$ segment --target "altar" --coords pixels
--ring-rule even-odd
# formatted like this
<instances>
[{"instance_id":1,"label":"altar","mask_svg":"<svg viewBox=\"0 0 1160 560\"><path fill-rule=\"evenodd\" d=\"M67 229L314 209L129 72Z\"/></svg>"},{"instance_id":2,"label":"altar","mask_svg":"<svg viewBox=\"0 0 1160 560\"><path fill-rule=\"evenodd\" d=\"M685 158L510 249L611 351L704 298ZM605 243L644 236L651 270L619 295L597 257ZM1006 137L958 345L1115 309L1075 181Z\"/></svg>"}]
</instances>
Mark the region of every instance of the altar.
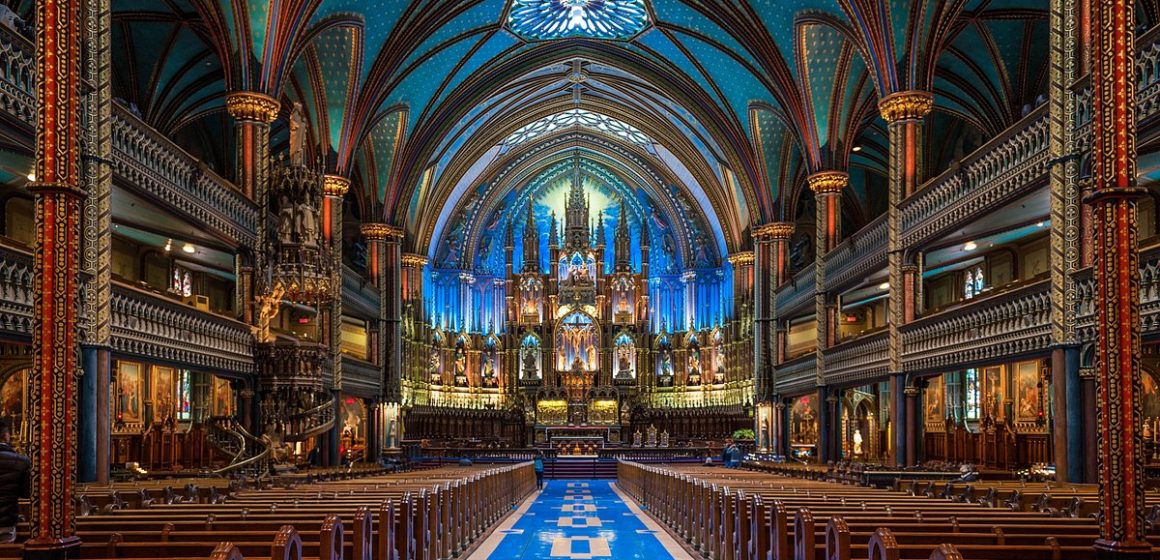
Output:
<instances>
[{"instance_id":1,"label":"altar","mask_svg":"<svg viewBox=\"0 0 1160 560\"><path fill-rule=\"evenodd\" d=\"M537 445L544 445L557 450L562 454L590 454L595 455L597 451L610 445L619 446L621 441L620 426L538 426L535 437Z\"/></svg>"}]
</instances>

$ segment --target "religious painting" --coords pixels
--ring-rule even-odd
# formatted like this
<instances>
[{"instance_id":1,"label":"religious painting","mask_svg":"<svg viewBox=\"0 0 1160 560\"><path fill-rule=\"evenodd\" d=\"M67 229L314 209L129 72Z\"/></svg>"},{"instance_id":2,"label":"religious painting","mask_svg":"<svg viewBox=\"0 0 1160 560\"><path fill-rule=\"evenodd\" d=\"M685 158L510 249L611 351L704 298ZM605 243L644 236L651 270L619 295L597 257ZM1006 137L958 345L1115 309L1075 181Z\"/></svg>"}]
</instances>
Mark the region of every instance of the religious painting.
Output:
<instances>
[{"instance_id":1,"label":"religious painting","mask_svg":"<svg viewBox=\"0 0 1160 560\"><path fill-rule=\"evenodd\" d=\"M945 385L942 375L934 377L928 378L928 384L923 395L924 416L927 423L937 423L942 422L945 418Z\"/></svg>"},{"instance_id":2,"label":"religious painting","mask_svg":"<svg viewBox=\"0 0 1160 560\"><path fill-rule=\"evenodd\" d=\"M995 420L1001 420L1005 417L1004 404L1006 397L1006 377L1003 366L992 366L983 368L983 396L981 400L982 408L982 414Z\"/></svg>"},{"instance_id":3,"label":"religious painting","mask_svg":"<svg viewBox=\"0 0 1160 560\"><path fill-rule=\"evenodd\" d=\"M142 422L142 364L134 362L118 361L115 397L115 412L117 421L129 424Z\"/></svg>"},{"instance_id":4,"label":"religious painting","mask_svg":"<svg viewBox=\"0 0 1160 560\"><path fill-rule=\"evenodd\" d=\"M176 396L175 371L173 367L152 366L152 375L151 398L153 403L154 421L165 421L173 417L176 411Z\"/></svg>"},{"instance_id":5,"label":"religious painting","mask_svg":"<svg viewBox=\"0 0 1160 560\"><path fill-rule=\"evenodd\" d=\"M813 445L817 443L818 433L818 418L817 405L813 396L807 395L796 399L791 408L791 442L795 444L802 444Z\"/></svg>"},{"instance_id":6,"label":"religious painting","mask_svg":"<svg viewBox=\"0 0 1160 560\"><path fill-rule=\"evenodd\" d=\"M365 430L366 408L361 399L347 396L341 400L341 408L342 444L348 449L365 444Z\"/></svg>"},{"instance_id":7,"label":"religious painting","mask_svg":"<svg viewBox=\"0 0 1160 560\"><path fill-rule=\"evenodd\" d=\"M1143 391L1141 396L1143 407L1143 414L1145 419L1152 419L1160 417L1160 388L1154 375L1146 369L1141 372L1142 386Z\"/></svg>"},{"instance_id":8,"label":"religious painting","mask_svg":"<svg viewBox=\"0 0 1160 560\"><path fill-rule=\"evenodd\" d=\"M213 376L212 391L212 403L211 412L213 416L221 417L224 416L232 416L234 412L233 391L229 380L217 376Z\"/></svg>"},{"instance_id":9,"label":"religious painting","mask_svg":"<svg viewBox=\"0 0 1160 560\"><path fill-rule=\"evenodd\" d=\"M14 434L23 432L24 412L26 408L26 388L29 371L28 369L22 369L12 373L0 387L0 417L9 424Z\"/></svg>"},{"instance_id":10,"label":"religious painting","mask_svg":"<svg viewBox=\"0 0 1160 560\"><path fill-rule=\"evenodd\" d=\"M1015 364L1016 421L1035 421L1044 413L1040 387L1040 374L1039 370L1040 362L1036 361L1028 361Z\"/></svg>"}]
</instances>

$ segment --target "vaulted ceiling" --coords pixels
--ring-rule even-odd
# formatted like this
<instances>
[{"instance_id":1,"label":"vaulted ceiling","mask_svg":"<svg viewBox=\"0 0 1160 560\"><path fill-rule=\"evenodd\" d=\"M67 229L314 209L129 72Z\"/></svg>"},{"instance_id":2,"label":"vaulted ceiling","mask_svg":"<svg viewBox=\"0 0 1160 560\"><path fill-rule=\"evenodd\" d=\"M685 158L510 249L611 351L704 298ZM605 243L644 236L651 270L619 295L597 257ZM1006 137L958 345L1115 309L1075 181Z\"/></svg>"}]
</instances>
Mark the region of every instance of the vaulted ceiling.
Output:
<instances>
[{"instance_id":1,"label":"vaulted ceiling","mask_svg":"<svg viewBox=\"0 0 1160 560\"><path fill-rule=\"evenodd\" d=\"M532 142L556 141L559 154L586 144L595 161L616 155L592 138L638 156L636 165L703 210L698 218L722 253L743 249L752 224L794 218L809 200L803 177L821 169L849 169L853 181L843 200L847 228L857 228L881 212L885 202L886 133L876 108L877 97L902 89L923 88L935 91L932 142L946 144L951 138L991 136L1015 121L1047 89L1047 0L355 0L113 0L114 96L223 174L232 174L234 146L223 98L232 90L260 91L303 106L311 130L310 159L352 179L351 207L357 218L405 225L418 252L437 242L446 222L462 205L464 194L525 156L528 147L505 145L505 139L524 127L578 110L623 124L649 140L644 143L589 125L589 140L559 141L565 130L550 130ZM956 151L940 144L927 151L930 165L943 165ZM273 127L273 149L285 149L284 118ZM18 13L29 14L32 0L7 0ZM1138 9L1142 21L1155 17L1154 1Z\"/></svg>"}]
</instances>

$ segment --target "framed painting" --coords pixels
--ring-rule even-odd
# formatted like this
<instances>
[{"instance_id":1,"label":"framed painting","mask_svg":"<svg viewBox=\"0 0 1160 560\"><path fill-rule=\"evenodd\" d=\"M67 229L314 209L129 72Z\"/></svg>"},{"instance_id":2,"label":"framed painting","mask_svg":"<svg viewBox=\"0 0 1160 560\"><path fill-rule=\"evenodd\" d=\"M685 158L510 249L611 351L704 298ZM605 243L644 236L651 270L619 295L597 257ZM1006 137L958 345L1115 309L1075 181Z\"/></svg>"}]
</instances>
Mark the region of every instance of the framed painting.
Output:
<instances>
[{"instance_id":1,"label":"framed painting","mask_svg":"<svg viewBox=\"0 0 1160 560\"><path fill-rule=\"evenodd\" d=\"M117 368L117 377L115 397L115 412L117 420L126 424L134 424L142 422L142 364L135 362L119 361Z\"/></svg>"},{"instance_id":2,"label":"framed painting","mask_svg":"<svg viewBox=\"0 0 1160 560\"><path fill-rule=\"evenodd\" d=\"M1039 387L1040 379L1040 362L1036 361L1019 362L1015 366L1015 381L1016 421L1035 421L1044 413L1043 406L1042 392Z\"/></svg>"},{"instance_id":3,"label":"framed painting","mask_svg":"<svg viewBox=\"0 0 1160 560\"><path fill-rule=\"evenodd\" d=\"M154 421L164 421L174 417L176 410L176 386L175 382L176 372L173 367L152 366L151 397L154 413Z\"/></svg>"},{"instance_id":4,"label":"framed painting","mask_svg":"<svg viewBox=\"0 0 1160 560\"><path fill-rule=\"evenodd\" d=\"M212 393L212 415L220 417L225 416L233 416L234 410L233 391L229 380L217 376L213 376Z\"/></svg>"},{"instance_id":5,"label":"framed painting","mask_svg":"<svg viewBox=\"0 0 1160 560\"><path fill-rule=\"evenodd\" d=\"M1005 418L1005 410L1004 403L1007 397L1005 372L1003 366L991 366L983 368L983 386L982 411L983 415L998 421Z\"/></svg>"},{"instance_id":6,"label":"framed painting","mask_svg":"<svg viewBox=\"0 0 1160 560\"><path fill-rule=\"evenodd\" d=\"M928 384L923 395L923 403L925 414L925 421L928 423L936 423L944 421L945 417L945 387L942 375L928 378Z\"/></svg>"}]
</instances>

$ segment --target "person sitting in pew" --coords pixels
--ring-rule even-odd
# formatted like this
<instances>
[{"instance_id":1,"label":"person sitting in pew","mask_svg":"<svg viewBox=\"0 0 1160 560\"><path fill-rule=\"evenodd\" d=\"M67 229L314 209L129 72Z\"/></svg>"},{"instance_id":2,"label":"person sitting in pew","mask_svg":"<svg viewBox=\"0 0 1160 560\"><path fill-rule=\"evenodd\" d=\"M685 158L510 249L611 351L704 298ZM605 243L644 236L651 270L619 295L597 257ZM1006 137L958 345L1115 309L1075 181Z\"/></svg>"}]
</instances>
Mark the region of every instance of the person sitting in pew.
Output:
<instances>
[{"instance_id":1,"label":"person sitting in pew","mask_svg":"<svg viewBox=\"0 0 1160 560\"><path fill-rule=\"evenodd\" d=\"M19 499L30 497L30 459L13 448L10 443L11 429L6 421L0 420L0 543L14 543L16 539L16 526L19 521Z\"/></svg>"}]
</instances>

